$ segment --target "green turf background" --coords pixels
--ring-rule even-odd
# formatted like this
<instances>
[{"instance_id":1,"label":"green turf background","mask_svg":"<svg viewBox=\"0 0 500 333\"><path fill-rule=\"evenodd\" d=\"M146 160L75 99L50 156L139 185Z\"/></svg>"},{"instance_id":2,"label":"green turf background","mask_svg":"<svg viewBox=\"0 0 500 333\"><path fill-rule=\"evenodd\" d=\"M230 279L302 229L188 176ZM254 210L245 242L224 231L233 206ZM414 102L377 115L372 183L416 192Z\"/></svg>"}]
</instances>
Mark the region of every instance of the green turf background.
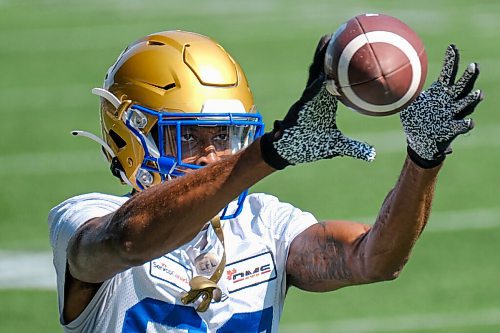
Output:
<instances>
[{"instance_id":1,"label":"green turf background","mask_svg":"<svg viewBox=\"0 0 500 333\"><path fill-rule=\"evenodd\" d=\"M359 318L387 318L417 314L455 314L500 309L499 265L500 235L500 114L498 109L500 81L500 2L487 0L381 1L218 0L148 1L0 0L0 182L0 250L48 250L46 216L50 207L73 195L93 191L120 194L126 192L110 174L95 144L85 139L73 138L68 134L73 128L99 132L97 98L90 94L90 89L100 85L107 69L129 42L146 34L160 30L179 29L201 32L219 41L243 66L252 87L258 107L268 125L283 114L299 95L305 82L308 64L317 41L322 34L329 33L351 16L365 12L381 12L400 17L418 32L426 45L429 61L428 84L437 76L447 43L456 43L461 51L463 70L470 61L480 62L482 73L477 86L484 90L487 97L474 117L477 125L473 133L457 140L439 180L430 228L446 225L450 230L425 232L403 273L397 281L342 290L322 295L291 290L282 321L287 329L295 323L313 322L328 333L327 322ZM251 190L270 193L313 213L319 218L359 219L370 222L374 218L385 195L395 182L403 161L405 145L397 116L376 118L359 115L345 108L339 108L339 126L349 135L373 143L378 149L377 161L370 164L348 159L336 159L287 169L264 180ZM55 291L0 290L0 332L59 332ZM410 332L500 332L500 324L481 325L415 330Z\"/></svg>"}]
</instances>

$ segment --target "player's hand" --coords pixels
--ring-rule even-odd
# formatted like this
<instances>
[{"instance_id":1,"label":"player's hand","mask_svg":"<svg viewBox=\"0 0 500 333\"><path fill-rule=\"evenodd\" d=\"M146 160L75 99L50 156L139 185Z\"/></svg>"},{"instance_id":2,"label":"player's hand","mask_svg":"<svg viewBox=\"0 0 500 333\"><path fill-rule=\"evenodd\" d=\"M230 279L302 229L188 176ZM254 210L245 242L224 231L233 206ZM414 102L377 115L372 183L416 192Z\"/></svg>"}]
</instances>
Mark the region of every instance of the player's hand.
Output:
<instances>
[{"instance_id":1,"label":"player's hand","mask_svg":"<svg viewBox=\"0 0 500 333\"><path fill-rule=\"evenodd\" d=\"M323 65L326 48L330 37L325 35L318 44L313 61L309 69L309 76L306 87L300 99L292 105L284 119L280 121L275 121L273 130L265 134L261 139L261 149L264 160L275 169L282 169L287 166L338 156L349 156L371 162L375 156L375 149L366 143L356 141L345 136L337 127L336 123L337 99L326 90Z\"/></svg>"},{"instance_id":2,"label":"player's hand","mask_svg":"<svg viewBox=\"0 0 500 333\"><path fill-rule=\"evenodd\" d=\"M402 125L407 138L409 156L417 164L425 168L431 168L440 164L451 151L450 143L459 135L469 132L474 126L472 119L466 117L475 111L475 107L484 99L481 90L473 90L474 84L479 74L479 67L477 63L471 63L467 68L461 78L455 82L457 72L459 64L459 52L455 45L451 45L447 48L443 66L439 78L425 91L420 94L414 102L400 113Z\"/></svg>"}]
</instances>

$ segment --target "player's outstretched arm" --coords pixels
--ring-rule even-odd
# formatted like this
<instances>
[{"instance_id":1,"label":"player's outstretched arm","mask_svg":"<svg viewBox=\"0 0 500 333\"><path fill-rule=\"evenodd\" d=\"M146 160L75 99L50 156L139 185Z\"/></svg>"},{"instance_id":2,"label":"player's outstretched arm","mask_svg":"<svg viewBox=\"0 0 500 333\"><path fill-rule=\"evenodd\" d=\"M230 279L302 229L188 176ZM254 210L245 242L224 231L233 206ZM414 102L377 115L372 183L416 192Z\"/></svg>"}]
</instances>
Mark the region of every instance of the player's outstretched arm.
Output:
<instances>
[{"instance_id":1,"label":"player's outstretched arm","mask_svg":"<svg viewBox=\"0 0 500 333\"><path fill-rule=\"evenodd\" d=\"M464 118L472 113L483 98L480 90L472 90L479 73L478 64L470 64L461 78L455 82L459 57L458 51L454 45L450 45L447 50L443 67L439 79L426 90L406 109L401 112L401 121L408 140L408 155L396 186L386 197L376 221L372 227L352 222L338 221L325 222L311 227L303 232L292 242L287 263L287 272L289 276L289 283L303 289L314 291L334 290L345 286L392 279L397 277L409 257L411 250L426 224L429 216L437 175L446 154L450 152L450 144L458 136L472 129L472 120Z\"/></svg>"},{"instance_id":2,"label":"player's outstretched arm","mask_svg":"<svg viewBox=\"0 0 500 333\"><path fill-rule=\"evenodd\" d=\"M396 278L409 257L412 248L422 231L428 219L437 176L440 166L427 170L419 167L407 157L397 184L385 199L376 221L372 227L359 223L344 221L327 221L312 226L295 238L291 245L287 265L287 272L290 284L305 290L314 291L328 291L351 285L370 283Z\"/></svg>"},{"instance_id":3,"label":"player's outstretched arm","mask_svg":"<svg viewBox=\"0 0 500 333\"><path fill-rule=\"evenodd\" d=\"M157 185L135 195L114 213L87 221L77 232L68 245L68 263L71 276L81 281L92 283L99 283L130 267L138 265L163 255L188 242L200 231L204 224L212 218L242 191L276 170L266 164L261 157L260 146L258 140L246 149L234 155L187 174L174 180Z\"/></svg>"}]
</instances>

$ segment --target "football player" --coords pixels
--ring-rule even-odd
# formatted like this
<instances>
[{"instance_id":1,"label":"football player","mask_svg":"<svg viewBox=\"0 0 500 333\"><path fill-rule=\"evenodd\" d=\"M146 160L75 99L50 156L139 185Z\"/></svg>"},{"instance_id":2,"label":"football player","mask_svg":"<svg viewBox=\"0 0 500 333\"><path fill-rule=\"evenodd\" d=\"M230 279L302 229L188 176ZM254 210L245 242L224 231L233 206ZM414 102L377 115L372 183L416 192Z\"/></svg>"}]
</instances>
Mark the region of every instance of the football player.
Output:
<instances>
[{"instance_id":1,"label":"football player","mask_svg":"<svg viewBox=\"0 0 500 333\"><path fill-rule=\"evenodd\" d=\"M472 63L457 82L458 50L449 45L440 78L400 115L408 141L408 154L397 182L386 198L373 226L338 220L319 222L310 214L266 194L247 194L247 188L269 175L288 166L338 156L348 156L367 161L375 157L373 146L345 137L336 125L337 99L325 89L323 62L328 37L322 38L316 50L304 92L281 121L276 121L272 130L264 134L261 117L257 112L245 75L236 61L216 41L202 35L180 31L168 31L149 35L129 45L108 70L103 87L92 90L101 98L100 112L103 139L82 131L73 132L99 141L115 176L132 188L131 194L122 197L98 193L85 194L68 199L51 210L49 217L50 235L57 275L60 321L67 332L277 332L287 289L291 286L310 291L331 291L343 287L394 279L400 273L428 219L437 176L452 140L472 128L472 120L465 118L483 98L481 92L472 88L480 70Z\"/></svg>"}]
</instances>

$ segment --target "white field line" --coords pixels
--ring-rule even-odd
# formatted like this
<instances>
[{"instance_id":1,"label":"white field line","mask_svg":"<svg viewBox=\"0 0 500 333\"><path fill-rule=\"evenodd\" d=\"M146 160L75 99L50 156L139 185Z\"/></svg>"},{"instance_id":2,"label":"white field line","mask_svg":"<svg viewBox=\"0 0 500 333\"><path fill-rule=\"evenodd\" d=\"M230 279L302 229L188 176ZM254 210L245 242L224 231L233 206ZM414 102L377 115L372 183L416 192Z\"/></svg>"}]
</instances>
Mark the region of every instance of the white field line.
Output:
<instances>
[{"instance_id":1,"label":"white field line","mask_svg":"<svg viewBox=\"0 0 500 333\"><path fill-rule=\"evenodd\" d=\"M100 150L99 146L95 143L95 149L79 151L45 152L33 153L24 153L0 156L0 174L4 175L9 177L13 175L39 175L62 174L82 173L96 171L105 170L108 166ZM73 139L68 132L68 139L71 140Z\"/></svg>"},{"instance_id":2,"label":"white field line","mask_svg":"<svg viewBox=\"0 0 500 333\"><path fill-rule=\"evenodd\" d=\"M11 288L26 288L55 289L55 283L56 279L52 261L52 252L5 251L0 251L0 289ZM442 232L450 232L477 229L490 229L500 227L500 208L496 209L483 209L447 212L435 212L431 216L427 230L425 232L429 233ZM314 329L297 330L297 332L320 332ZM367 218L361 218L357 221L371 221ZM372 332L370 331L358 331L361 332Z\"/></svg>"},{"instance_id":3,"label":"white field line","mask_svg":"<svg viewBox=\"0 0 500 333\"><path fill-rule=\"evenodd\" d=\"M396 130L389 130L380 132L350 133L346 133L346 135L359 140L363 140L374 146L379 153L397 153L404 152L406 148L406 141L402 129L398 129ZM485 147L500 148L500 143L497 138L500 131L500 125L493 125L481 124L476 126L470 133L457 138L455 144L459 149L464 148L483 148Z\"/></svg>"},{"instance_id":4,"label":"white field line","mask_svg":"<svg viewBox=\"0 0 500 333\"><path fill-rule=\"evenodd\" d=\"M424 232L428 233L445 232L449 232L469 230L487 229L500 227L500 208L478 208L480 209L475 209L459 211L449 211L445 212L433 211L430 216L429 221ZM363 222L370 224L374 223L375 216L367 217L354 218L353 220Z\"/></svg>"},{"instance_id":5,"label":"white field line","mask_svg":"<svg viewBox=\"0 0 500 333\"><path fill-rule=\"evenodd\" d=\"M52 262L52 252L32 252L0 251L0 289L18 288L55 289L56 285L56 277Z\"/></svg>"},{"instance_id":6,"label":"white field line","mask_svg":"<svg viewBox=\"0 0 500 333\"><path fill-rule=\"evenodd\" d=\"M107 163L104 159L96 143L95 149L79 151L72 151L24 153L5 155L0 155L0 175L10 176L19 175L38 175L63 174L81 173L99 171L107 168ZM393 130L389 131L365 133L359 133L347 134L351 137L366 141L373 145L377 150L378 154L385 154L404 153L406 145L404 135L401 130ZM497 139L500 129L500 125L482 125L475 129L473 133L457 139L457 146L461 149L491 148L500 149L500 144ZM74 139L68 132L68 140Z\"/></svg>"},{"instance_id":7,"label":"white field line","mask_svg":"<svg viewBox=\"0 0 500 333\"><path fill-rule=\"evenodd\" d=\"M285 7L269 1L236 1L233 5L225 0L213 0L207 3L190 1L177 3L173 2L154 1L144 2L118 0L103 2L94 0L86 2L84 7L79 3L70 4L60 1L48 1L49 8L63 15L65 11L72 13L76 11L82 15L90 15L97 11L112 10L116 13L132 11L143 19L155 20L162 19L169 19L169 13L173 13L171 19L175 22L181 18L185 20L210 17L223 17L225 22L237 21L247 24L281 20L292 21L299 21L303 24L310 22L316 24L323 22L334 22L340 24L353 15L366 11L377 12L376 8L369 8L365 6L340 6L327 2L323 4L319 3L312 5L298 1L290 3ZM428 6L419 6L407 10L393 11L392 15L402 18L419 32L426 31L434 32L454 28L445 9L433 7L431 11ZM61 31L71 30L75 28L85 28L98 29L93 35L98 35L98 32L115 30L122 31L127 27L139 24L130 19L127 26L121 22L100 25L68 26L51 28L39 27L35 28L28 26L20 28L16 25L12 28L6 27L2 30L9 33L24 31L34 34L39 33L44 37L54 29ZM422 24L423 18L435 23L433 31L426 24ZM9 0L1 0L0 6L9 4ZM197 4L194 11L192 4Z\"/></svg>"},{"instance_id":8,"label":"white field line","mask_svg":"<svg viewBox=\"0 0 500 333\"><path fill-rule=\"evenodd\" d=\"M500 308L489 308L487 309L475 310L459 313L435 313L404 315L381 317L370 317L340 320L331 321L292 323L280 326L280 332L285 333L313 332L318 333L326 332L345 333L381 333L392 332L433 331L437 329L451 329L480 327L500 325Z\"/></svg>"},{"instance_id":9,"label":"white field line","mask_svg":"<svg viewBox=\"0 0 500 333\"><path fill-rule=\"evenodd\" d=\"M500 208L490 208L488 209L480 209L460 211L442 212L432 212L427 227L427 232L448 232L478 229L486 229L495 228L500 226Z\"/></svg>"}]
</instances>

